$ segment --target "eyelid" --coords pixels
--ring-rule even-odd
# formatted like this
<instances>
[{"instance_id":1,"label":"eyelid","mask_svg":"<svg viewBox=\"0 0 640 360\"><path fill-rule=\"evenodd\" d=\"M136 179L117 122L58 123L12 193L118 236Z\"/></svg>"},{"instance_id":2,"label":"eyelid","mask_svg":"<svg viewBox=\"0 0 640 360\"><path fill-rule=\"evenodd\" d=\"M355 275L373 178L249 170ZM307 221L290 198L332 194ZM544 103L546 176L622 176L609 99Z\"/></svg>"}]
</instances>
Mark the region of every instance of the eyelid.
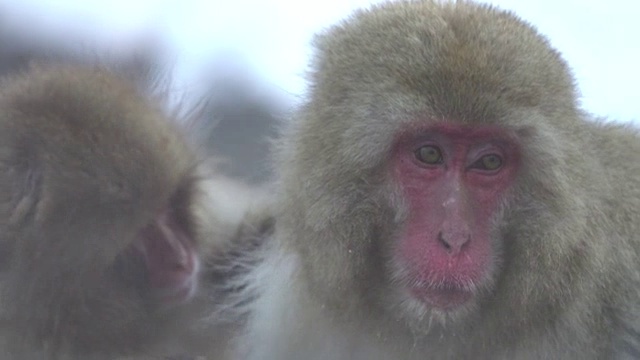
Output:
<instances>
[{"instance_id":1,"label":"eyelid","mask_svg":"<svg viewBox=\"0 0 640 360\"><path fill-rule=\"evenodd\" d=\"M496 173L500 171L504 167L508 160L507 156L508 152L506 150L504 145L495 142L491 142L469 153L467 169L481 171L490 174ZM481 163L483 158L490 155L494 155L499 157L501 161L501 165L496 169L487 169L483 167Z\"/></svg>"},{"instance_id":2,"label":"eyelid","mask_svg":"<svg viewBox=\"0 0 640 360\"><path fill-rule=\"evenodd\" d=\"M476 148L472 148L467 155L469 165L470 165L481 159L484 156L493 154L499 156L503 161L503 163L506 162L508 152L506 148L506 145L501 142L503 141L497 141L493 142L487 143L481 146Z\"/></svg>"},{"instance_id":3,"label":"eyelid","mask_svg":"<svg viewBox=\"0 0 640 360\"><path fill-rule=\"evenodd\" d=\"M486 174L490 174L492 175L497 173L504 168L506 161L505 157L501 154L494 152L488 152L483 154L476 158L476 160L470 163L467 167L467 169L472 170L477 170L485 173ZM494 155L500 158L501 162L499 167L495 169L488 169L482 164L482 160L484 157Z\"/></svg>"}]
</instances>

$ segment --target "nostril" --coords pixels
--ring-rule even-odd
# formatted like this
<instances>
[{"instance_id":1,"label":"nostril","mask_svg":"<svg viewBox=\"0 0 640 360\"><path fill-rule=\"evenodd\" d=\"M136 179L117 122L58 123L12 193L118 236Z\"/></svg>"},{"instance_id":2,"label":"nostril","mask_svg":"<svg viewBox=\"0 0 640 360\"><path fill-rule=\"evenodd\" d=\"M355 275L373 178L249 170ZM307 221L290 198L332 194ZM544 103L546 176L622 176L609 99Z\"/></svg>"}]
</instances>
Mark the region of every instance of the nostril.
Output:
<instances>
[{"instance_id":1,"label":"nostril","mask_svg":"<svg viewBox=\"0 0 640 360\"><path fill-rule=\"evenodd\" d=\"M471 241L471 235L468 235L465 240L462 244L461 246L461 250L465 248Z\"/></svg>"},{"instance_id":2,"label":"nostril","mask_svg":"<svg viewBox=\"0 0 640 360\"><path fill-rule=\"evenodd\" d=\"M470 233L465 236L455 236L457 235L450 236L446 236L443 232L439 232L437 236L437 241L443 246L446 251L452 255L458 254L458 253L466 248L470 242L471 238Z\"/></svg>"},{"instance_id":3,"label":"nostril","mask_svg":"<svg viewBox=\"0 0 640 360\"><path fill-rule=\"evenodd\" d=\"M439 232L437 238L440 243L444 246L447 251L451 251L451 245L445 240L443 235L442 232Z\"/></svg>"}]
</instances>

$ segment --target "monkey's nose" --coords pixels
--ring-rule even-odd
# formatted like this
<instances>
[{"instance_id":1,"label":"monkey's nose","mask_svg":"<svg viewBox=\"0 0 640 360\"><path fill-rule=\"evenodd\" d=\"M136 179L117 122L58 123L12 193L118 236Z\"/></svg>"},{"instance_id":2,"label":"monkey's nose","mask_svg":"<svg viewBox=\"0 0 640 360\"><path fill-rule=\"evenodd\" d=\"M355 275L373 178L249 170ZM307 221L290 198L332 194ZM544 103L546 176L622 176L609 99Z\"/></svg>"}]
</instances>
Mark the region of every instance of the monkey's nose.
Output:
<instances>
[{"instance_id":1,"label":"monkey's nose","mask_svg":"<svg viewBox=\"0 0 640 360\"><path fill-rule=\"evenodd\" d=\"M450 255L456 255L461 252L466 245L470 242L470 234L454 234L456 235L448 234L444 234L441 230L438 234L437 239L438 241Z\"/></svg>"}]
</instances>

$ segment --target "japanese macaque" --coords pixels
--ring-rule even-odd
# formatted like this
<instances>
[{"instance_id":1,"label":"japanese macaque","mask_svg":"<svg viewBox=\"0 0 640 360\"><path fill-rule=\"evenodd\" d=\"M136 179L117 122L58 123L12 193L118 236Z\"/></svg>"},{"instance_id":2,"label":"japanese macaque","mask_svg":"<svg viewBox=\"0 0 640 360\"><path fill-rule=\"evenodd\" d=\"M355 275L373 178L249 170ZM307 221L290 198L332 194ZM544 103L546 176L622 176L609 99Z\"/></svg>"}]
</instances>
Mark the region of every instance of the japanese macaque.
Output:
<instances>
[{"instance_id":1,"label":"japanese macaque","mask_svg":"<svg viewBox=\"0 0 640 360\"><path fill-rule=\"evenodd\" d=\"M603 359L640 357L640 270L640 141L637 128L592 119L579 108L574 80L564 60L535 29L511 13L469 2L399 1L362 10L317 38L307 103L281 133L276 154L277 194L275 234L267 259L252 276L260 293L244 337L236 343L242 355L254 360L333 359Z\"/></svg>"},{"instance_id":2,"label":"japanese macaque","mask_svg":"<svg viewBox=\"0 0 640 360\"><path fill-rule=\"evenodd\" d=\"M244 215L255 196L239 185L211 177L177 125L169 119L151 99L141 95L135 85L103 69L62 66L36 66L27 72L5 80L0 91L0 352L2 359L72 359L157 358L177 354L203 355L210 359L224 358L226 340L237 324L230 314L234 305L233 277L242 273L231 256L224 260L227 246L232 239L234 249L251 246L253 229L260 231L268 221L256 216L245 224Z\"/></svg>"}]
</instances>

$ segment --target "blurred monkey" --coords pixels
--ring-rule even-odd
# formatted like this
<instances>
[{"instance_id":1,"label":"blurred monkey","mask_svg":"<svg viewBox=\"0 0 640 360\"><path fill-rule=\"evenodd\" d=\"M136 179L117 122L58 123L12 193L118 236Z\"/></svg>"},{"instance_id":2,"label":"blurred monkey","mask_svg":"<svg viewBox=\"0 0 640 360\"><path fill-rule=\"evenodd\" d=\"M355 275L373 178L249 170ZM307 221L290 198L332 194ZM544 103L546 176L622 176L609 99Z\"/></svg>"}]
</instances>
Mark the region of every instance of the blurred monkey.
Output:
<instances>
[{"instance_id":1,"label":"blurred monkey","mask_svg":"<svg viewBox=\"0 0 640 360\"><path fill-rule=\"evenodd\" d=\"M142 95L136 85L100 67L62 66L34 66L30 70L5 80L0 91L0 328L3 359L112 359L119 356L155 358L176 353L202 354L212 359L223 358L227 339L237 324L228 303L223 309L220 304L234 295L225 282L239 272L225 250L233 238L234 247L254 241L253 229L260 228L261 219L249 224L244 217L256 197L249 189L214 176L192 149L182 130L163 113L159 104Z\"/></svg>"}]
</instances>

